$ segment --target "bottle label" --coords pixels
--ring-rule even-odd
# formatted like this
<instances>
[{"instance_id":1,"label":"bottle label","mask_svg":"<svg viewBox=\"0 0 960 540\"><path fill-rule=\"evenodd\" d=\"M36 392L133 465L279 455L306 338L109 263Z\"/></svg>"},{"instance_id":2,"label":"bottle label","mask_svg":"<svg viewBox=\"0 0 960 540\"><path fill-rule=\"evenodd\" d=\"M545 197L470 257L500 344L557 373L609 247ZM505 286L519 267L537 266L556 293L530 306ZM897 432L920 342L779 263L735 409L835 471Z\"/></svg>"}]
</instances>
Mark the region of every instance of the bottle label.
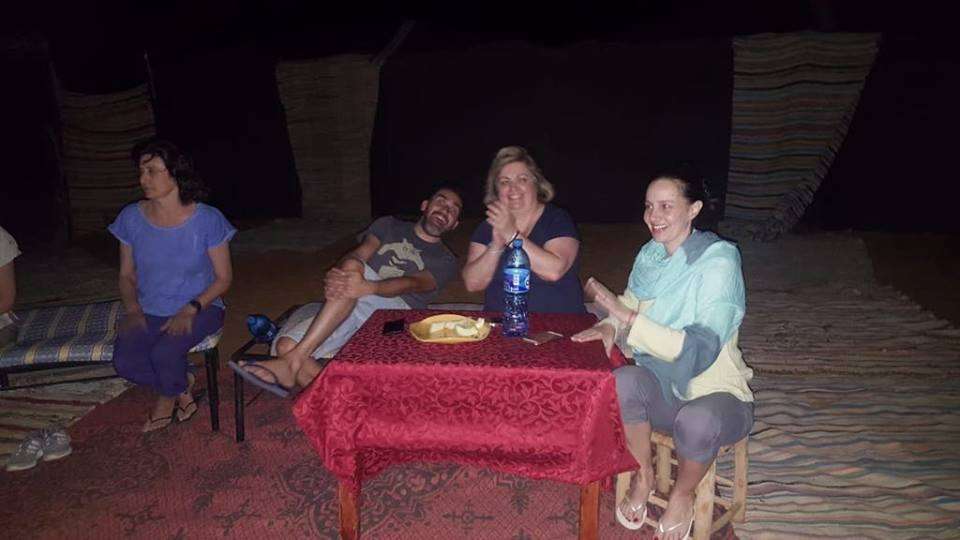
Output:
<instances>
[{"instance_id":1,"label":"bottle label","mask_svg":"<svg viewBox=\"0 0 960 540\"><path fill-rule=\"evenodd\" d=\"M529 292L530 284L530 270L522 268L505 268L503 272L504 284L503 282L504 291L509 294L520 294Z\"/></svg>"}]
</instances>

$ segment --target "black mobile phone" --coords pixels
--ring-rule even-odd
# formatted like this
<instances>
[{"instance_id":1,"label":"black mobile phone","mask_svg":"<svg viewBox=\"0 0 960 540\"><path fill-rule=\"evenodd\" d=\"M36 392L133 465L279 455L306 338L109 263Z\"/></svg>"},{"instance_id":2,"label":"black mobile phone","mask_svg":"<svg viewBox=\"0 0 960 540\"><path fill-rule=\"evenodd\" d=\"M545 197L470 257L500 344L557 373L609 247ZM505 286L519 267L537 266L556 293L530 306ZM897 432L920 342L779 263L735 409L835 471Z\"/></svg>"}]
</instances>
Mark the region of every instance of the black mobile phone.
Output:
<instances>
[{"instance_id":1,"label":"black mobile phone","mask_svg":"<svg viewBox=\"0 0 960 540\"><path fill-rule=\"evenodd\" d=\"M404 329L404 319L396 319L384 323L382 333L386 335L402 333Z\"/></svg>"}]
</instances>

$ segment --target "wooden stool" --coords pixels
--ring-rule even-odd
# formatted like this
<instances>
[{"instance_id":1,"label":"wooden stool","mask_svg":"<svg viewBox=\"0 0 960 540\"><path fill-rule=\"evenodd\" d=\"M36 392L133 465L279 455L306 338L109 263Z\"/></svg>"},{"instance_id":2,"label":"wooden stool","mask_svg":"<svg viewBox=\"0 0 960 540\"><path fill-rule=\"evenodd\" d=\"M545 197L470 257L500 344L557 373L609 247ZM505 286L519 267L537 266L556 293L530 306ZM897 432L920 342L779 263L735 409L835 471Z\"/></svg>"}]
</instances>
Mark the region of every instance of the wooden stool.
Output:
<instances>
[{"instance_id":1,"label":"wooden stool","mask_svg":"<svg viewBox=\"0 0 960 540\"><path fill-rule=\"evenodd\" d=\"M733 479L717 476L715 460L695 490L693 540L706 540L730 521L743 522L745 518L748 462L748 436L733 444L720 448L717 459L733 451L734 455L734 466ZM667 498L673 483L672 468L678 462L671 456L675 451L675 445L672 437L658 432L652 432L651 442L655 447L656 493L651 493L650 502L664 509L667 505ZM630 476L634 471L627 471L617 475L615 504L619 504L626 495L630 485ZM716 484L732 489L732 500L716 497ZM718 520L713 520L714 504L720 505L724 509ZM658 523L648 515L645 522L656 529Z\"/></svg>"}]
</instances>

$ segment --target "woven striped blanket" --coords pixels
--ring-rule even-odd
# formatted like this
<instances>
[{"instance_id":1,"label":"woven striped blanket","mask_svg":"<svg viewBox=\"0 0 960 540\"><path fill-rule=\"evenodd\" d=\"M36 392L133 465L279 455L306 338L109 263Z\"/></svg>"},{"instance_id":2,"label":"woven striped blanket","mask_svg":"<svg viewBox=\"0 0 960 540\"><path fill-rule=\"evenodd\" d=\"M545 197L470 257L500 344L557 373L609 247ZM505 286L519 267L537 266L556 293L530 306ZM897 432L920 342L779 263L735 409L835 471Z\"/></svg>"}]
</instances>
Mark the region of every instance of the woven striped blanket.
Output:
<instances>
[{"instance_id":1,"label":"woven striped blanket","mask_svg":"<svg viewBox=\"0 0 960 540\"><path fill-rule=\"evenodd\" d=\"M960 440L960 393L952 381L909 378L859 378L787 377L761 377L752 382L757 396L756 423L750 440L747 521L736 526L737 535L746 538L957 538L960 530Z\"/></svg>"},{"instance_id":2,"label":"woven striped blanket","mask_svg":"<svg viewBox=\"0 0 960 540\"><path fill-rule=\"evenodd\" d=\"M746 538L957 538L960 522L960 400L960 393L952 380L960 373L960 330L924 310L907 297L873 280L866 249L858 239L838 234L813 238L788 235L775 243L749 242L742 245L748 284L748 310L740 334L745 359L755 371L756 421L751 437L747 521L736 526L737 535Z\"/></svg>"},{"instance_id":3,"label":"woven striped blanket","mask_svg":"<svg viewBox=\"0 0 960 540\"><path fill-rule=\"evenodd\" d=\"M749 296L748 311L741 328L740 341L747 362L761 375L783 374L804 375L866 376L875 377L894 374L935 379L960 375L960 329L936 317L893 289L873 284L829 284L786 291L757 291Z\"/></svg>"},{"instance_id":4,"label":"woven striped blanket","mask_svg":"<svg viewBox=\"0 0 960 540\"><path fill-rule=\"evenodd\" d=\"M111 365L99 365L57 369L11 375L11 382L14 387L58 382L54 385L0 391L0 464L4 464L9 454L13 453L22 440L31 432L54 425L68 427L99 405L107 402L133 386L130 382L117 378L83 382L64 382L73 379L83 379L97 377L110 377L116 374Z\"/></svg>"},{"instance_id":5,"label":"woven striped blanket","mask_svg":"<svg viewBox=\"0 0 960 540\"><path fill-rule=\"evenodd\" d=\"M734 236L771 239L788 230L800 219L829 168L845 136L876 54L878 34L825 34L806 32L789 34L763 34L734 38L734 85L729 174L723 232Z\"/></svg>"}]
</instances>

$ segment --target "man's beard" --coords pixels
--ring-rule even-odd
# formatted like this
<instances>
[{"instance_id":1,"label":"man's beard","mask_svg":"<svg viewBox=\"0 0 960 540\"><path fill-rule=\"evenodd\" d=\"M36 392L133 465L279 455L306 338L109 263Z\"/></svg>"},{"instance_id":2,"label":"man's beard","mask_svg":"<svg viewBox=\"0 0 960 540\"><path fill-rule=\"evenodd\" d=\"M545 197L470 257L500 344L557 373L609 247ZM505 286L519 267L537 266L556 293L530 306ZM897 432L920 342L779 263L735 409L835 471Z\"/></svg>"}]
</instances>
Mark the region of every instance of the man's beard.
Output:
<instances>
[{"instance_id":1,"label":"man's beard","mask_svg":"<svg viewBox=\"0 0 960 540\"><path fill-rule=\"evenodd\" d=\"M430 221L426 216L421 216L420 221L420 225L422 230L428 235L439 239L444 231L437 229Z\"/></svg>"}]
</instances>

